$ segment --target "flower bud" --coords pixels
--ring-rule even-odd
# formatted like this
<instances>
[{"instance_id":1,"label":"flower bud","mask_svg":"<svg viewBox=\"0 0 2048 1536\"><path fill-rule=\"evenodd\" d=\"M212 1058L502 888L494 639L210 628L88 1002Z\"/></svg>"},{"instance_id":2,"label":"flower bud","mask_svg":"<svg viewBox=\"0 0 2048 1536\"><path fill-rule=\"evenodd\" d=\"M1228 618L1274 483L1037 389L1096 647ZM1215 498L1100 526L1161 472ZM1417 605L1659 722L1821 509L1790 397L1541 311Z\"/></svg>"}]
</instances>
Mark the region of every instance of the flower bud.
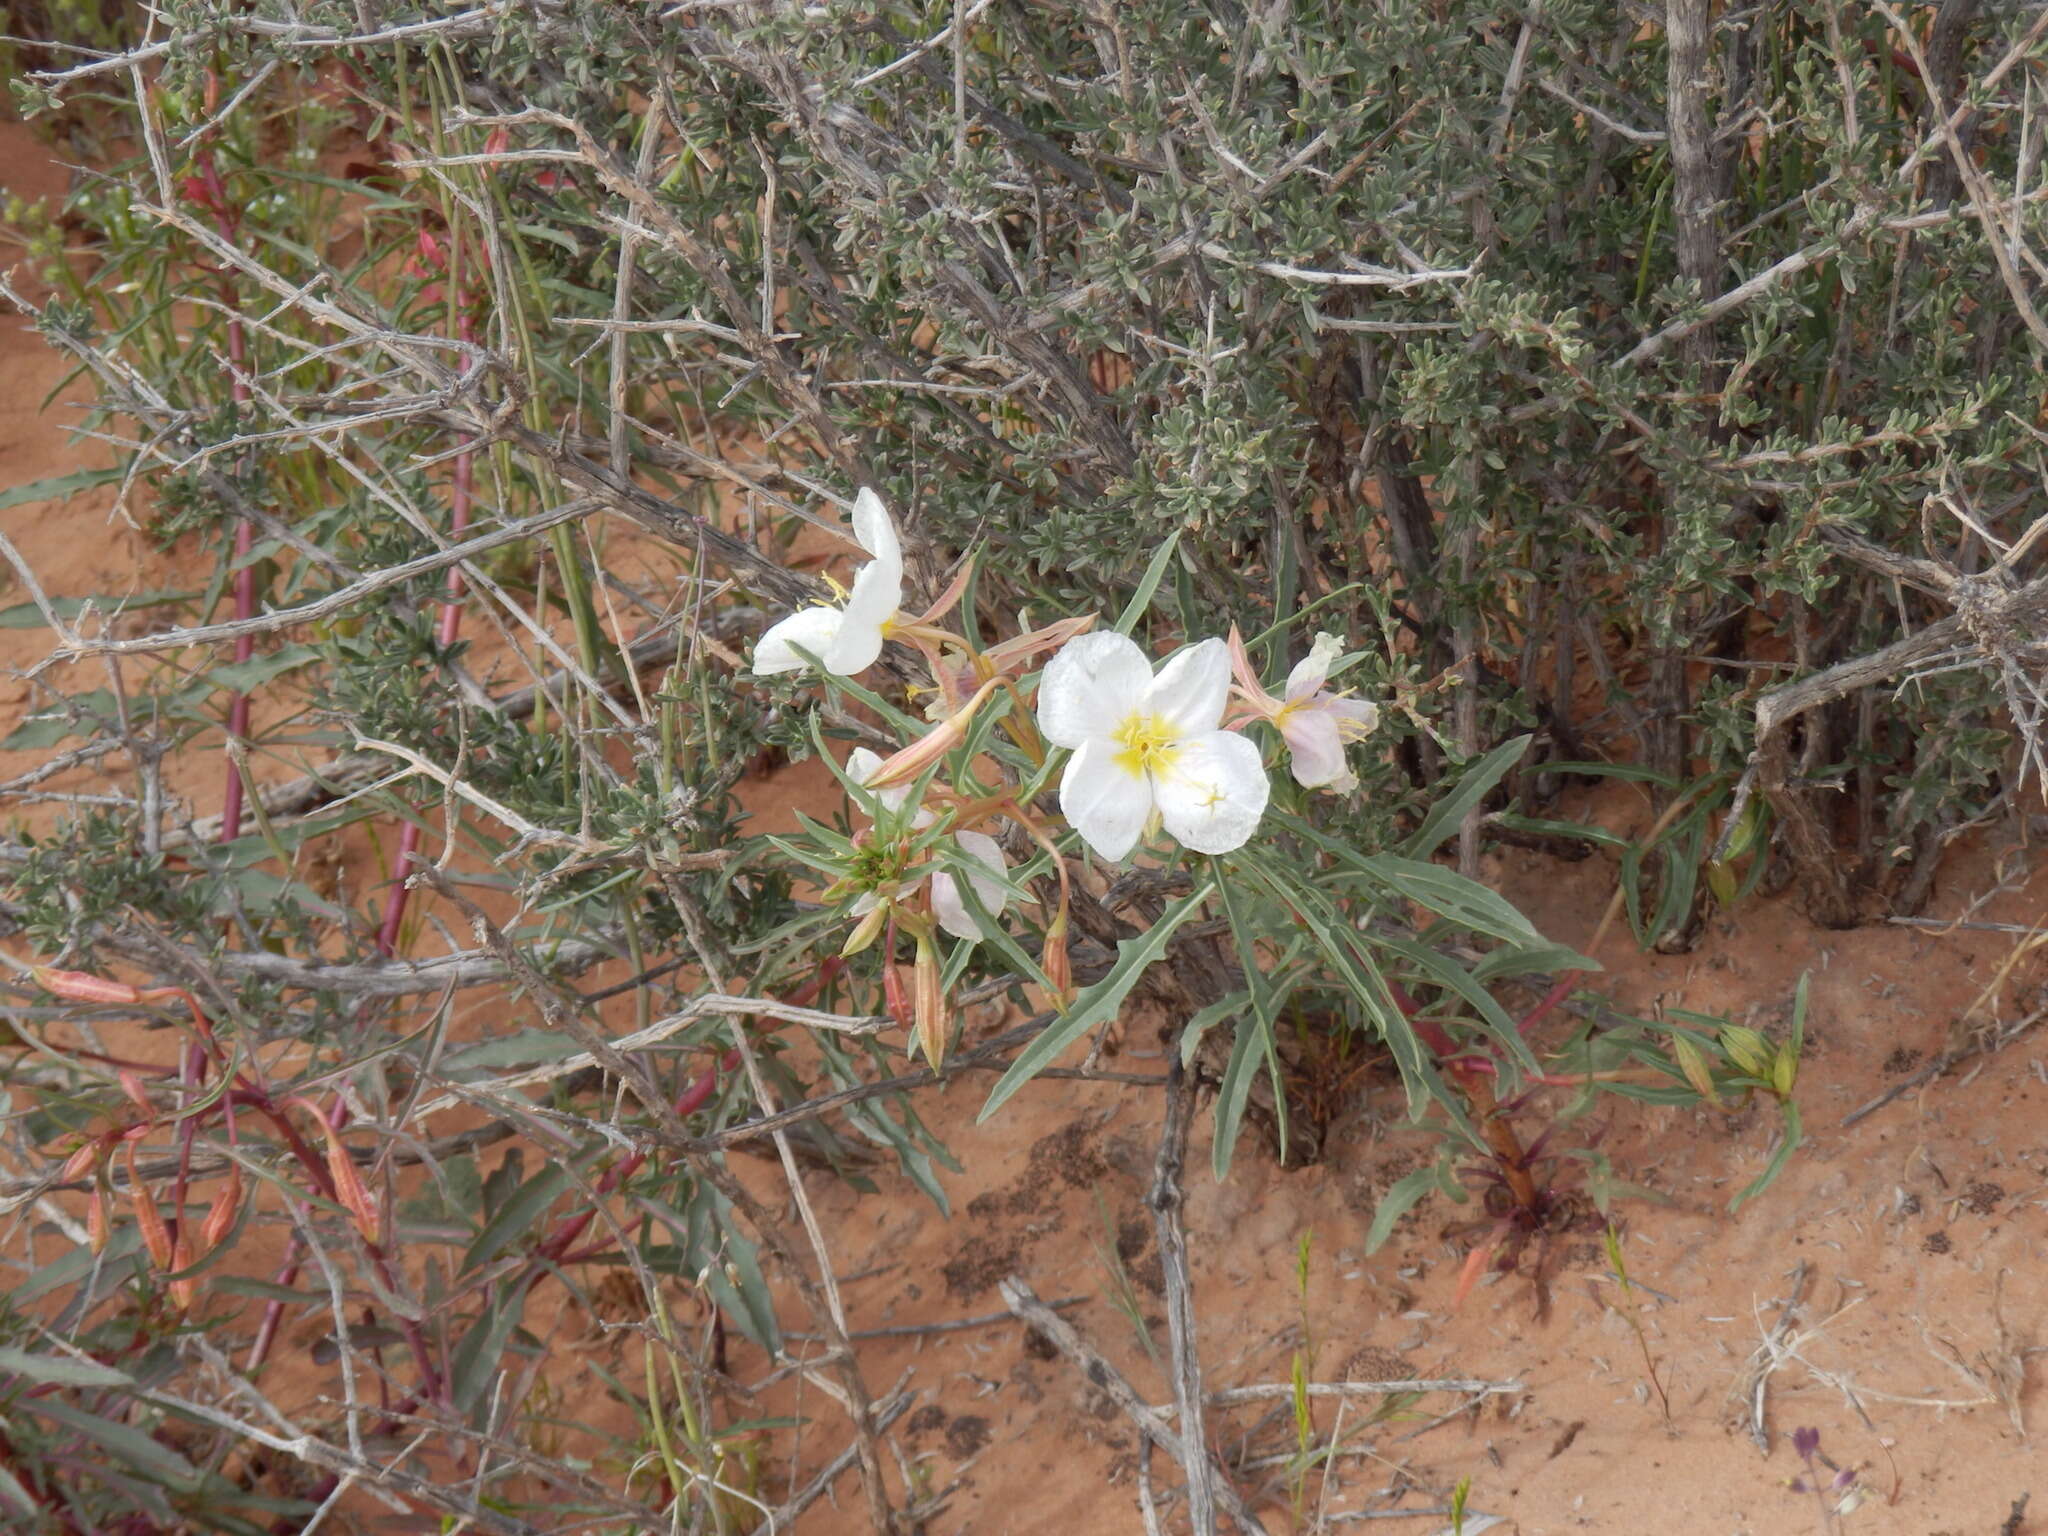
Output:
<instances>
[{"instance_id":1,"label":"flower bud","mask_svg":"<svg viewBox=\"0 0 2048 1536\"><path fill-rule=\"evenodd\" d=\"M59 1175L59 1182L68 1183L82 1177L97 1161L100 1149L98 1141L87 1141L76 1149L67 1159Z\"/></svg>"},{"instance_id":2,"label":"flower bud","mask_svg":"<svg viewBox=\"0 0 2048 1536\"><path fill-rule=\"evenodd\" d=\"M1068 940L1068 912L1063 904L1046 932L1042 953L1042 969L1053 987L1056 1001L1063 1007L1071 1002L1073 994L1072 970Z\"/></svg>"},{"instance_id":3,"label":"flower bud","mask_svg":"<svg viewBox=\"0 0 2048 1536\"><path fill-rule=\"evenodd\" d=\"M173 1245L166 1225L150 1191L143 1182L136 1163L135 1146L131 1141L126 1150L126 1164L129 1176L129 1191L136 1211L137 1225L145 1247L152 1261L160 1271L169 1272L173 1267Z\"/></svg>"},{"instance_id":4,"label":"flower bud","mask_svg":"<svg viewBox=\"0 0 2048 1536\"><path fill-rule=\"evenodd\" d=\"M39 985L57 997L76 1001L131 1005L142 1001L142 993L133 986L81 972L44 967L32 967L30 973Z\"/></svg>"},{"instance_id":5,"label":"flower bud","mask_svg":"<svg viewBox=\"0 0 2048 1536\"><path fill-rule=\"evenodd\" d=\"M1687 1081L1704 1100L1718 1109L1724 1107L1716 1088L1704 1053L1693 1041L1683 1035L1674 1035L1672 1043L1676 1061Z\"/></svg>"},{"instance_id":6,"label":"flower bud","mask_svg":"<svg viewBox=\"0 0 2048 1536\"><path fill-rule=\"evenodd\" d=\"M172 1301L180 1311L189 1311L196 1296L196 1281L190 1277L170 1281L168 1287ZM194 1261L187 1238L181 1233L174 1246L171 1269L174 1273L189 1268Z\"/></svg>"},{"instance_id":7,"label":"flower bud","mask_svg":"<svg viewBox=\"0 0 2048 1536\"><path fill-rule=\"evenodd\" d=\"M145 1117L154 1117L155 1111L139 1075L131 1069L121 1069L118 1076L125 1095L140 1111Z\"/></svg>"},{"instance_id":8,"label":"flower bud","mask_svg":"<svg viewBox=\"0 0 2048 1536\"><path fill-rule=\"evenodd\" d=\"M900 970L893 960L886 960L883 967L883 984L887 1010L894 1021L901 1027L910 1028L913 1022L911 1008L903 986Z\"/></svg>"},{"instance_id":9,"label":"flower bud","mask_svg":"<svg viewBox=\"0 0 2048 1536\"><path fill-rule=\"evenodd\" d=\"M980 687L955 714L906 747L893 754L867 775L862 785L867 790L879 790L916 779L927 769L961 744L973 716L998 685L998 680L991 679Z\"/></svg>"},{"instance_id":10,"label":"flower bud","mask_svg":"<svg viewBox=\"0 0 2048 1536\"><path fill-rule=\"evenodd\" d=\"M203 1221L201 1235L206 1251L210 1252L219 1245L232 1226L239 1212L243 1194L243 1184L239 1164L230 1163L227 1182Z\"/></svg>"},{"instance_id":11,"label":"flower bud","mask_svg":"<svg viewBox=\"0 0 2048 1536\"><path fill-rule=\"evenodd\" d=\"M365 1241L374 1244L381 1241L381 1219L379 1211L362 1181L347 1147L341 1138L322 1118L327 1140L327 1166L339 1203L348 1210Z\"/></svg>"},{"instance_id":12,"label":"flower bud","mask_svg":"<svg viewBox=\"0 0 2048 1536\"><path fill-rule=\"evenodd\" d=\"M940 1066L944 1051L947 1019L945 1014L942 978L936 946L923 936L918 940L913 983L915 1029L917 1042L933 1068Z\"/></svg>"},{"instance_id":13,"label":"flower bud","mask_svg":"<svg viewBox=\"0 0 2048 1536\"><path fill-rule=\"evenodd\" d=\"M849 936L841 951L841 957L850 957L859 954L872 945L887 921L890 909L887 903L879 902L862 917Z\"/></svg>"}]
</instances>

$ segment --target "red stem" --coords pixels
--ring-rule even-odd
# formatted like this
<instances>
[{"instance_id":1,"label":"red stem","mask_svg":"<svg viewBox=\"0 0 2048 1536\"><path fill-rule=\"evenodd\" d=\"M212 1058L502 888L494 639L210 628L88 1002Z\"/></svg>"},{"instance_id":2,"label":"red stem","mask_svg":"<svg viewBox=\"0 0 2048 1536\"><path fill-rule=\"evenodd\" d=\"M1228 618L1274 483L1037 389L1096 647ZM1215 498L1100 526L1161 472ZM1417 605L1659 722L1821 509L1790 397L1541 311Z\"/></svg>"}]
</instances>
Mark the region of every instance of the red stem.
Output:
<instances>
[{"instance_id":1,"label":"red stem","mask_svg":"<svg viewBox=\"0 0 2048 1536\"><path fill-rule=\"evenodd\" d=\"M1561 976L1551 990L1518 1022L1518 1032L1525 1038L1531 1029L1549 1013L1567 999L1584 973L1577 971L1570 971Z\"/></svg>"}]
</instances>

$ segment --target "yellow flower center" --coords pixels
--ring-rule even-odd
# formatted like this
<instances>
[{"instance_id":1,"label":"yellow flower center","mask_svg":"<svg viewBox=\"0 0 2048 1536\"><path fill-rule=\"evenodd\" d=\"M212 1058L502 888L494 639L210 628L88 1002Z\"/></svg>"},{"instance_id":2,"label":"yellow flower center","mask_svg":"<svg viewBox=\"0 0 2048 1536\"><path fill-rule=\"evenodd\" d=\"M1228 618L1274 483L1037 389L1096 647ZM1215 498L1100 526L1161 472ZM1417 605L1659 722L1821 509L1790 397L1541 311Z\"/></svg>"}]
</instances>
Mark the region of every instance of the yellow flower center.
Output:
<instances>
[{"instance_id":1,"label":"yellow flower center","mask_svg":"<svg viewBox=\"0 0 2048 1536\"><path fill-rule=\"evenodd\" d=\"M1112 738L1122 749L1114 758L1118 767L1132 776L1160 775L1168 772L1180 751L1179 734L1170 721L1155 715L1132 714L1113 734Z\"/></svg>"}]
</instances>

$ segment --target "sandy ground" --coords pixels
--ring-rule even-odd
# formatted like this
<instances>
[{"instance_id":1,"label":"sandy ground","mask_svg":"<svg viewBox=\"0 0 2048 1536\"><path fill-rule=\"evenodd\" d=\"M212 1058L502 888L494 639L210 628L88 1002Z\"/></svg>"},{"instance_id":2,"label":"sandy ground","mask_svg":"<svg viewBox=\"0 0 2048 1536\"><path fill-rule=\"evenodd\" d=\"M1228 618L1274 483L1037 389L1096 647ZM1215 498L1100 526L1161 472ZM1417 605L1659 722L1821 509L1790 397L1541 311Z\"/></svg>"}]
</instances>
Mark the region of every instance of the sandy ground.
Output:
<instances>
[{"instance_id":1,"label":"sandy ground","mask_svg":"<svg viewBox=\"0 0 2048 1536\"><path fill-rule=\"evenodd\" d=\"M1395 1090L1370 1075L1359 1080L1317 1166L1281 1170L1249 1140L1227 1184L1208 1175L1206 1112L1189 1160L1187 1217L1203 1367L1212 1388L1281 1382L1302 1348L1318 1381L1457 1376L1519 1385L1461 1413L1457 1396L1431 1395L1376 1423L1377 1396L1318 1401L1319 1429L1343 1428L1351 1455L1302 1482L1298 1522L1286 1468L1292 1421L1263 1405L1217 1412L1211 1436L1232 1480L1274 1531L1352 1526L1348 1512L1389 1512L1366 1529L1436 1533L1451 1486L1470 1477L1469 1531L1483 1512L1525 1536L1572 1531L1762 1535L1823 1529L1813 1498L1793 1491L1792 1428L1818 1428L1824 1455L1856 1472L1869 1497L1842 1524L1870 1536L2014 1536L2048 1528L2048 1466L2023 1431L2039 1400L2041 1322L2048 1313L2048 1039L2034 1034L1845 1128L1843 1118L1929 1057L1999 969L2015 937L1978 928L1942 934L1896 926L1816 933L1783 902L1757 899L1715 924L1689 956L1638 956L1610 938L1596 992L1635 1012L1685 1007L1781 1029L1800 974L1811 975L1810 1045L1799 1090L1811 1138L1776 1188L1731 1218L1725 1204L1768 1160L1775 1123L1769 1116L1603 1106L1598 1117L1616 1174L1657 1194L1617 1205L1645 1343L1671 1411L1668 1424L1596 1243L1567 1251L1546 1322L1525 1280L1503 1277L1452 1309L1462 1246L1445 1234L1470 1212L1426 1203L1375 1257L1361 1252L1376 1197L1419 1156ZM1143 1200L1159 1129L1157 1093L1103 1083L1039 1082L978 1127L985 1078L926 1095L919 1108L966 1171L945 1176L951 1219L888 1168L871 1169L871 1193L824 1173L806 1178L855 1330L927 1325L1002 1312L997 1281L1019 1273L1044 1297L1085 1297L1065 1315L1154 1403L1172 1395L1138 1328L1165 1352L1157 1257ZM935 1533L1138 1532L1137 1440L1105 1393L1008 1322L940 1334L863 1341L861 1367L877 1392L906 1376L919 1400L888 1435L910 1487L953 1490L925 1527ZM0 526L58 594L113 593L174 582L178 564L108 517L111 490L54 509L30 504L0 512ZM40 410L63 365L10 320L0 323L0 488L101 461L65 435L66 410ZM1613 867L1509 852L1487 871L1557 941L1586 944L1612 889ZM595 1367L616 1368L639 1347L566 1305L548 1313L550 1396L588 1422L605 1418ZM731 1415L803 1414L772 1485L800 1485L847 1443L843 1415L785 1382L752 1400L734 1395ZM810 764L753 786L764 827L825 804L830 779ZM1992 882L1993 847L1966 844L1950 856L1931 911L1957 915ZM19 129L0 126L9 184L33 195L63 181ZM850 1475L796 1527L817 1534L866 1528ZM1968 913L1976 923L2035 923L2044 888L2038 879ZM1139 1073L1163 1066L1156 1030L1133 1021L1112 1064ZM1763 1387L1770 1451L1748 1429L1756 1351L1776 1331L1775 1365ZM2033 1008L2038 977L2023 966L1987 1013L2008 1020ZM1640 831L1648 811L1611 798L1573 810ZM0 630L0 667L40 656L44 636ZM786 1203L778 1167L739 1158L749 1184ZM769 1373L761 1352L736 1339L731 1368L742 1383ZM22 709L26 685L0 671L0 729ZM355 847L341 856L369 881L377 862ZM1294 1280L1302 1238L1311 1238L1306 1292ZM211 808L203 764L183 788ZM1174 1488L1177 1470L1154 1457L1154 1484ZM1 754L0 779L33 762ZM52 786L89 787L86 769Z\"/></svg>"}]
</instances>

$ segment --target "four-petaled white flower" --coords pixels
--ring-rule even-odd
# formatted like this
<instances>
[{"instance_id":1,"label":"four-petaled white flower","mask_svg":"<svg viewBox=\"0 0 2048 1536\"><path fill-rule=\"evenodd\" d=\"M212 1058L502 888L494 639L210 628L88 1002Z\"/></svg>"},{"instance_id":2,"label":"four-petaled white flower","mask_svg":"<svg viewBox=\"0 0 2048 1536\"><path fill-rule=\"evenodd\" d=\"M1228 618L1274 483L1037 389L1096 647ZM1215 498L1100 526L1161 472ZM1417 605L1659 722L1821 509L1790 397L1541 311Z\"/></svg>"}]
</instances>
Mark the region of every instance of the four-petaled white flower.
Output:
<instances>
[{"instance_id":1,"label":"four-petaled white flower","mask_svg":"<svg viewBox=\"0 0 2048 1536\"><path fill-rule=\"evenodd\" d=\"M1113 862L1127 855L1156 816L1181 843L1197 852L1216 854L1238 849L1249 838L1265 810L1270 788L1257 747L1240 735L1220 729L1229 687L1230 661L1224 642L1213 638L1183 650L1156 671L1137 643L1118 633L1080 635L1061 650L1045 668L1038 698L1038 724L1047 741L1073 750L1062 780L1059 803L1068 820L1097 855Z\"/></svg>"},{"instance_id":2,"label":"four-petaled white flower","mask_svg":"<svg viewBox=\"0 0 2048 1536\"><path fill-rule=\"evenodd\" d=\"M852 514L855 539L874 558L857 572L841 606L816 605L796 611L766 630L756 647L752 670L759 676L799 670L809 664L798 648L816 658L826 671L843 676L856 675L877 661L885 638L898 619L903 593L903 562L899 538L883 502L873 490L863 488L857 496Z\"/></svg>"},{"instance_id":3,"label":"four-petaled white flower","mask_svg":"<svg viewBox=\"0 0 2048 1536\"><path fill-rule=\"evenodd\" d=\"M1283 697L1275 698L1261 688L1237 630L1233 626L1229 647L1238 684L1237 692L1255 717L1265 719L1279 730L1289 750L1293 776L1304 788L1323 788L1348 794L1358 783L1345 762L1345 746L1368 736L1378 725L1379 709L1375 704L1323 690L1332 665L1344 650L1339 636L1319 633L1307 657L1290 671Z\"/></svg>"},{"instance_id":4,"label":"four-petaled white flower","mask_svg":"<svg viewBox=\"0 0 2048 1536\"><path fill-rule=\"evenodd\" d=\"M994 919L1001 913L1008 897L1007 886L997 877L1007 870L1007 860L998 843L984 832L959 829L950 838L973 865L966 877L983 909ZM986 936L963 900L955 873L942 867L931 869L931 904L941 927L950 935L972 943ZM882 764L880 756L865 747L856 747L845 762L848 776L863 786ZM912 786L900 784L871 791L891 811L901 809ZM859 897L852 910L856 916L866 916L881 904L881 896L871 891ZM937 818L920 805L911 824L918 830L928 826Z\"/></svg>"}]
</instances>

